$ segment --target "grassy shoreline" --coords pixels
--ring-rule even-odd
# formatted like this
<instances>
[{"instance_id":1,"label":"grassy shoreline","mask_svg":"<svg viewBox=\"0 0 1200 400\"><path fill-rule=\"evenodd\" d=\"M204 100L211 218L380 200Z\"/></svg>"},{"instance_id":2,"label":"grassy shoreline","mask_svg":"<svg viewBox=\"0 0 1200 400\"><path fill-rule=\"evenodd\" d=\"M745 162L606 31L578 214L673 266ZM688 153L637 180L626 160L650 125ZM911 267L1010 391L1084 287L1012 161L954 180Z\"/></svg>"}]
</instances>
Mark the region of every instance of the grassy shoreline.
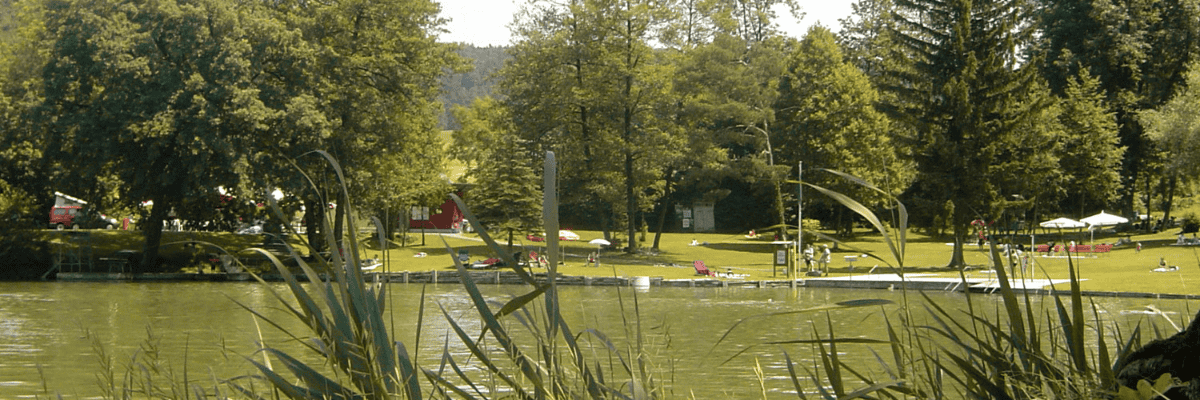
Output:
<instances>
[{"instance_id":1,"label":"grassy shoreline","mask_svg":"<svg viewBox=\"0 0 1200 400\"><path fill-rule=\"evenodd\" d=\"M746 275L747 280L783 279L783 269L774 274L772 263L774 247L766 237L751 239L739 234L703 233L668 233L663 235L658 253L628 254L604 249L599 258L601 267L587 266L587 256L598 249L587 241L603 236L599 231L576 231L582 240L562 242L565 263L559 267L559 274L579 276L651 276L672 279L695 278L692 262L700 259L712 270ZM1200 246L1173 246L1177 239L1173 230L1164 233L1123 235L1105 234L1096 236L1093 243L1085 233L1060 237L1057 233L1036 236L1039 245L1051 240L1060 243L1074 239L1081 244L1113 243L1122 238L1142 243L1141 252L1132 244L1114 247L1110 253L1093 256L1088 254L1074 260L1082 276L1081 289L1085 291L1200 295ZM468 251L473 261L491 257L490 250L474 235L452 235L426 234L425 245L393 246L384 255L376 241L360 236L364 257L386 260L389 271L448 271L454 269L443 240L455 249ZM185 263L210 250L192 248L186 244L192 241L210 242L244 255L240 250L261 245L263 236L200 232L164 232L162 256L176 263ZM944 240L910 232L907 247L907 272L958 278L958 271L945 268L953 248ZM863 275L877 265L876 272L890 271L887 265L879 260L860 257L851 267L843 258L864 253L885 254L886 246L878 234L859 234L855 239L845 241L832 255L831 276ZM139 232L90 230L93 258L107 257L121 249L141 249L141 236ZM1028 278L1068 279L1066 257L1045 257L1031 256L1033 267ZM977 276L990 264L986 247L968 245L964 256L971 269L965 272ZM545 251L541 243L525 240L514 243L514 251ZM48 243L68 241L62 232L44 231L43 236ZM1152 272L1161 258L1180 269L1163 273ZM181 268L183 272L196 271L193 265ZM691 246L693 239L702 245Z\"/></svg>"}]
</instances>

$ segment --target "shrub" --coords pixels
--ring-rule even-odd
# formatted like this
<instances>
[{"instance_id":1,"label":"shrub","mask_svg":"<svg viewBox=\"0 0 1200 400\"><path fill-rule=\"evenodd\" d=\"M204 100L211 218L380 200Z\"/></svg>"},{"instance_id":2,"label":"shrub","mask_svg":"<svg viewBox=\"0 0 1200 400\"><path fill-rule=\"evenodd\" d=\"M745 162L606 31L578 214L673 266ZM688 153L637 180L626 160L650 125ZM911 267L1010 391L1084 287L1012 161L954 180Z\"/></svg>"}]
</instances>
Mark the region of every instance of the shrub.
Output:
<instances>
[{"instance_id":1,"label":"shrub","mask_svg":"<svg viewBox=\"0 0 1200 400\"><path fill-rule=\"evenodd\" d=\"M1183 218L1181 225L1181 233L1194 233L1200 231L1200 216L1194 213L1187 213Z\"/></svg>"}]
</instances>

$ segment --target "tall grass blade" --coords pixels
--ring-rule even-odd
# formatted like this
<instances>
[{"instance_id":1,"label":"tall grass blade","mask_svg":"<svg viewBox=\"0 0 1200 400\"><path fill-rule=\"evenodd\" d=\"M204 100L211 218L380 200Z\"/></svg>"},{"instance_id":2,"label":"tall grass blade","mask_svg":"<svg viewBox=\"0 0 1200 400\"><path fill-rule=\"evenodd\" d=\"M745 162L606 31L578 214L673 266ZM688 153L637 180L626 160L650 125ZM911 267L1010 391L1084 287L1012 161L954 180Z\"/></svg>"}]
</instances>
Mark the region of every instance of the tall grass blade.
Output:
<instances>
[{"instance_id":1,"label":"tall grass blade","mask_svg":"<svg viewBox=\"0 0 1200 400\"><path fill-rule=\"evenodd\" d=\"M449 366L456 375L479 396L486 397L471 377L466 374L459 366L450 353L448 344L449 342L448 337L443 347L443 353L439 370L435 372L439 377L444 374L446 366ZM433 370L429 372L434 374Z\"/></svg>"},{"instance_id":2,"label":"tall grass blade","mask_svg":"<svg viewBox=\"0 0 1200 400\"><path fill-rule=\"evenodd\" d=\"M784 351L783 353L788 372L788 375L799 398L803 400L807 400L807 397L804 393L803 387L801 385L794 366L794 362L792 361L788 352Z\"/></svg>"},{"instance_id":3,"label":"tall grass blade","mask_svg":"<svg viewBox=\"0 0 1200 400\"><path fill-rule=\"evenodd\" d=\"M1092 306L1093 315L1096 322L1097 340L1097 367L1100 380L1101 386L1106 388L1116 386L1116 381L1115 374L1113 370L1111 356L1109 351L1103 324L1100 318L1098 308L1093 301Z\"/></svg>"},{"instance_id":4,"label":"tall grass blade","mask_svg":"<svg viewBox=\"0 0 1200 400\"><path fill-rule=\"evenodd\" d=\"M845 399L866 398L869 394L877 392L882 390L896 388L901 388L904 383L903 381L889 381L885 382L879 382L866 387L855 390L843 396L839 397L841 399ZM891 397L890 394L887 396Z\"/></svg>"},{"instance_id":5,"label":"tall grass blade","mask_svg":"<svg viewBox=\"0 0 1200 400\"><path fill-rule=\"evenodd\" d=\"M826 318L829 332L830 346L828 354L825 351L825 347L821 345L816 346L820 349L822 362L827 376L834 393L838 398L842 398L845 394L844 385L841 374L840 363L836 344L833 340L834 336L831 319L827 312ZM813 332L818 332L813 324Z\"/></svg>"},{"instance_id":6,"label":"tall grass blade","mask_svg":"<svg viewBox=\"0 0 1200 400\"><path fill-rule=\"evenodd\" d=\"M892 353L894 365L896 365L898 378L902 380L908 378L907 369L903 360L901 346L902 344L898 335L894 327L886 313L884 313L885 324L887 328L888 335L889 347Z\"/></svg>"},{"instance_id":7,"label":"tall grass blade","mask_svg":"<svg viewBox=\"0 0 1200 400\"><path fill-rule=\"evenodd\" d=\"M517 363L519 369L525 377L532 383L533 387L544 387L544 377L539 374L537 366L526 357L516 345L494 315L490 311L478 287L460 262L454 263L462 278L462 283L482 321L500 345L513 361Z\"/></svg>"},{"instance_id":8,"label":"tall grass blade","mask_svg":"<svg viewBox=\"0 0 1200 400\"><path fill-rule=\"evenodd\" d=\"M1075 363L1075 370L1083 374L1089 374L1091 367L1087 361L1087 353L1084 335L1085 333L1085 323L1084 318L1082 293L1079 281L1079 277L1072 258L1068 257L1069 274L1071 289L1072 313L1073 324L1069 335L1071 347L1072 358Z\"/></svg>"},{"instance_id":9,"label":"tall grass blade","mask_svg":"<svg viewBox=\"0 0 1200 400\"><path fill-rule=\"evenodd\" d=\"M515 379L504 373L502 369L488 356L487 352L480 348L477 342L471 338L449 314L444 307L439 306L444 316L459 339L476 358L478 363L504 382L522 398L527 399L534 398L527 393Z\"/></svg>"},{"instance_id":10,"label":"tall grass blade","mask_svg":"<svg viewBox=\"0 0 1200 400\"><path fill-rule=\"evenodd\" d=\"M995 243L993 241L990 246L990 250L992 257L995 262L994 269L996 273L996 278L1000 286L1000 293L1003 300L1003 304L1009 318L1009 324L1012 332L1010 336L1014 339L1013 344L1018 355L1022 360L1027 361L1029 356L1026 340L1027 335L1025 325L1024 317L1021 312L1021 308L1006 272L1006 269Z\"/></svg>"},{"instance_id":11,"label":"tall grass blade","mask_svg":"<svg viewBox=\"0 0 1200 400\"><path fill-rule=\"evenodd\" d=\"M403 386L407 395L407 399L414 400L420 400L422 397L422 392L417 377L417 372L414 364L402 342L395 341L395 351L397 355L399 379Z\"/></svg>"}]
</instances>

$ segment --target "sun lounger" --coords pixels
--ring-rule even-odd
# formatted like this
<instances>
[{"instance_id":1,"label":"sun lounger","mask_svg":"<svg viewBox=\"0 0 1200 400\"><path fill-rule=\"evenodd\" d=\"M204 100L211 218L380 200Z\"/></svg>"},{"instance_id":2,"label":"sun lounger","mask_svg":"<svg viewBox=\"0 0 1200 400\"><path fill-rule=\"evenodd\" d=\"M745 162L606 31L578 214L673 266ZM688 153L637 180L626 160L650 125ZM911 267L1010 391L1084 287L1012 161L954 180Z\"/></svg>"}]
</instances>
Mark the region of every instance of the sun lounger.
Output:
<instances>
[{"instance_id":1,"label":"sun lounger","mask_svg":"<svg viewBox=\"0 0 1200 400\"><path fill-rule=\"evenodd\" d=\"M703 261L696 260L698 261L694 261L694 268L697 275L714 276L716 275L707 268Z\"/></svg>"}]
</instances>

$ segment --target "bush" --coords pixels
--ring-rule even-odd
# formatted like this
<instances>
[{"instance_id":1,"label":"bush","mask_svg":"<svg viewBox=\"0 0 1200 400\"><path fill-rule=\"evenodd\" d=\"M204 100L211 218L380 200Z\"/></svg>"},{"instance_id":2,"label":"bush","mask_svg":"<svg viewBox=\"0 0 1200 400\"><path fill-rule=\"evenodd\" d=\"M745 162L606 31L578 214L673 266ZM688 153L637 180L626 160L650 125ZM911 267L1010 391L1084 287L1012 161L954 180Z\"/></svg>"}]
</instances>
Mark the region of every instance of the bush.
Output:
<instances>
[{"instance_id":1,"label":"bush","mask_svg":"<svg viewBox=\"0 0 1200 400\"><path fill-rule=\"evenodd\" d=\"M1200 231L1200 216L1198 216L1194 213L1190 213L1185 215L1182 221L1181 226L1181 233L1194 233Z\"/></svg>"}]
</instances>

